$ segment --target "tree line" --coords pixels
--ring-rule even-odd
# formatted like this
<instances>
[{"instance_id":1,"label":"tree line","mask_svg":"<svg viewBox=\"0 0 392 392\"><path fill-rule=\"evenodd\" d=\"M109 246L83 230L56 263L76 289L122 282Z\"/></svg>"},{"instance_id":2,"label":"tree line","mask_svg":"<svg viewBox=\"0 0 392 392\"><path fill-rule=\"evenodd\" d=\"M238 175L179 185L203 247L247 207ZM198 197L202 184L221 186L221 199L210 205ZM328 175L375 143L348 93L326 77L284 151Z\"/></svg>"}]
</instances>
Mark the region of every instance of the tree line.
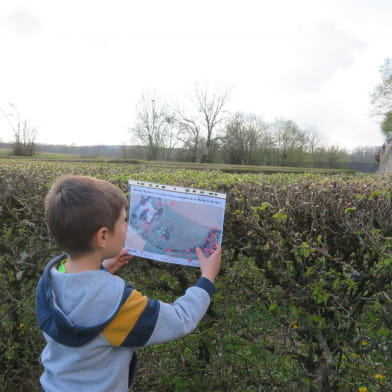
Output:
<instances>
[{"instance_id":1,"label":"tree line","mask_svg":"<svg viewBox=\"0 0 392 392\"><path fill-rule=\"evenodd\" d=\"M136 123L130 130L134 140L145 148L145 158L149 160L165 160L176 159L194 162L224 162L232 164L244 164L292 166L338 167L341 162L349 160L347 152L338 146L323 147L319 130L313 126L302 130L293 120L279 119L267 124L259 115L239 112L233 114L226 111L229 94L228 90L211 91L197 86L186 107L172 106L161 100L153 93L147 93L143 95L137 108ZM392 58L386 58L380 69L381 81L374 89L371 95L372 114L380 120L380 129L387 143L392 141ZM377 151L372 154L372 162L378 155ZM354 155L358 155L358 151L354 151Z\"/></svg>"},{"instance_id":2,"label":"tree line","mask_svg":"<svg viewBox=\"0 0 392 392\"><path fill-rule=\"evenodd\" d=\"M101 159L118 160L145 160L148 152L144 146L132 145L87 145L85 146L71 145L37 144L37 152L44 154L65 155L71 155L75 158ZM325 159L317 161L315 165L325 168L341 168L370 173L376 172L378 165L375 158L381 147L371 147L365 146L356 148L350 153L346 152L340 156L340 160ZM0 151L3 151L3 155L7 155L7 151L12 151L13 143L0 143ZM181 153L182 149L173 149L171 156L171 160L183 160ZM302 166L311 166L311 163ZM223 163L223 160L216 162Z\"/></svg>"},{"instance_id":3,"label":"tree line","mask_svg":"<svg viewBox=\"0 0 392 392\"><path fill-rule=\"evenodd\" d=\"M143 146L135 156L135 149L129 151L130 157L151 160L174 160L207 163L220 162L231 164L289 166L303 166L333 168L343 167L351 160L347 151L336 145L327 147L322 145L320 132L314 125L303 130L293 120L277 119L271 123L264 121L260 116L250 113L230 113L225 109L229 98L228 90L216 90L211 92L206 88L197 87L186 108L172 106L162 100L154 93L146 93L141 97L136 113L136 124L130 130L134 143ZM372 151L372 160L366 162L375 162L376 151ZM362 154L356 151L357 158ZM369 155L369 148L365 154Z\"/></svg>"}]
</instances>

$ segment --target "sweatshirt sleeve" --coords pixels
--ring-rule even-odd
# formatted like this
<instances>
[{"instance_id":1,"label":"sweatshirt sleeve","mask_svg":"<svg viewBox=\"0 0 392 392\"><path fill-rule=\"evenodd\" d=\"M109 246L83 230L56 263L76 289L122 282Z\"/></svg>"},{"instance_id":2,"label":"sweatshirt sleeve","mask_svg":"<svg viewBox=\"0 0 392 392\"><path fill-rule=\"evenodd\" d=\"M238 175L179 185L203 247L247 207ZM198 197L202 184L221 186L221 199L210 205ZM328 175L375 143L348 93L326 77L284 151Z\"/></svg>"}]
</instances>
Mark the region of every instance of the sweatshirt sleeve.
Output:
<instances>
[{"instance_id":1,"label":"sweatshirt sleeve","mask_svg":"<svg viewBox=\"0 0 392 392\"><path fill-rule=\"evenodd\" d=\"M124 299L116 315L113 319L105 328L102 332L106 339L114 346L140 346L149 345L166 342L189 334L197 325L206 312L210 303L211 297L215 291L214 285L207 278L200 278L196 285L187 289L184 295L177 299L173 304L169 304L159 301L149 299L137 291L130 287L124 293Z\"/></svg>"}]
</instances>

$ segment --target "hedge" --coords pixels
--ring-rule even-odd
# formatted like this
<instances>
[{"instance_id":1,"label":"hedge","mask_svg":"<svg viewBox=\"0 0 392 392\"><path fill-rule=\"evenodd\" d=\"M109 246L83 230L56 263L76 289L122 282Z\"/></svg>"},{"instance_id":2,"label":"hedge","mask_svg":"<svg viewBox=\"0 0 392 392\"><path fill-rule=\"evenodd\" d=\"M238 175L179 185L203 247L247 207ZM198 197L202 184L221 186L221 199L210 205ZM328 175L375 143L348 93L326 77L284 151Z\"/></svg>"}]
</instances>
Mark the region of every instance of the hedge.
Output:
<instances>
[{"instance_id":1,"label":"hedge","mask_svg":"<svg viewBox=\"0 0 392 392\"><path fill-rule=\"evenodd\" d=\"M38 380L41 370L39 356L44 344L35 320L34 289L46 262L60 251L48 234L43 221L43 198L55 177L63 173L87 174L107 179L127 191L128 178L214 190L227 193L223 248L223 267L217 282L218 291L205 318L191 335L171 343L141 349L139 353L139 367L134 391L330 391L392 391L392 304L392 234L391 179L368 176L329 176L313 174L229 174L214 170L160 169L146 166L102 163L62 163L7 160L0 162L0 268L2 305L0 311L0 386L3 391L40 391ZM198 278L196 269L156 262L144 259L135 259L119 273L148 296L171 302Z\"/></svg>"}]
</instances>

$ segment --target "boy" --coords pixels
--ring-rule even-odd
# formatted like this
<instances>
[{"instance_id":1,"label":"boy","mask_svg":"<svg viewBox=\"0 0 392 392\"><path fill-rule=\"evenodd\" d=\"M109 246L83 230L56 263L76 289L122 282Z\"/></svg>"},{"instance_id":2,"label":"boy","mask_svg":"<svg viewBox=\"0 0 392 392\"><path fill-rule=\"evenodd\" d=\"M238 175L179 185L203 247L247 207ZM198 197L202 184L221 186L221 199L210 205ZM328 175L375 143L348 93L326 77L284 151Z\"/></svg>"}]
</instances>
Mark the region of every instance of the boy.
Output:
<instances>
[{"instance_id":1,"label":"boy","mask_svg":"<svg viewBox=\"0 0 392 392\"><path fill-rule=\"evenodd\" d=\"M121 279L108 272L114 272L131 259L123 248L126 232L126 211L127 199L121 190L109 182L85 176L62 176L55 181L45 200L45 216L48 227L58 243L67 253L49 261L37 286L37 318L47 343L41 357L44 370L40 380L45 392L60 391L107 391L124 392L130 388L136 361L136 347L165 342L184 336L192 331L206 312L215 289L213 283L220 269L221 255L220 247L207 259L200 249L196 249L200 262L201 278L171 305L147 298Z\"/></svg>"}]
</instances>

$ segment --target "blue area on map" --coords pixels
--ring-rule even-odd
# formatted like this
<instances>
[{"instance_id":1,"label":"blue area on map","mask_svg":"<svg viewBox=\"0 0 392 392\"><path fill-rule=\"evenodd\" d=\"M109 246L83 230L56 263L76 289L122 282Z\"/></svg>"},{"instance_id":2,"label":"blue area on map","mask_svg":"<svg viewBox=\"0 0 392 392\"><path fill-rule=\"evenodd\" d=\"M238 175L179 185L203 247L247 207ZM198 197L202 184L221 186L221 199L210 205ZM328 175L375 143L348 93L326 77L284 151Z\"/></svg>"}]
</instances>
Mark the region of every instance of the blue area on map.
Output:
<instances>
[{"instance_id":1,"label":"blue area on map","mask_svg":"<svg viewBox=\"0 0 392 392\"><path fill-rule=\"evenodd\" d=\"M221 243L222 233L220 229L215 227L207 228L197 224L175 213L168 204L168 201L158 197L148 196L143 196L137 204L132 207L129 216L129 224L132 229L146 241L144 250L149 252L187 259L195 259L197 256L195 251L196 247L200 247L206 256L210 255L216 247L216 245Z\"/></svg>"}]
</instances>

